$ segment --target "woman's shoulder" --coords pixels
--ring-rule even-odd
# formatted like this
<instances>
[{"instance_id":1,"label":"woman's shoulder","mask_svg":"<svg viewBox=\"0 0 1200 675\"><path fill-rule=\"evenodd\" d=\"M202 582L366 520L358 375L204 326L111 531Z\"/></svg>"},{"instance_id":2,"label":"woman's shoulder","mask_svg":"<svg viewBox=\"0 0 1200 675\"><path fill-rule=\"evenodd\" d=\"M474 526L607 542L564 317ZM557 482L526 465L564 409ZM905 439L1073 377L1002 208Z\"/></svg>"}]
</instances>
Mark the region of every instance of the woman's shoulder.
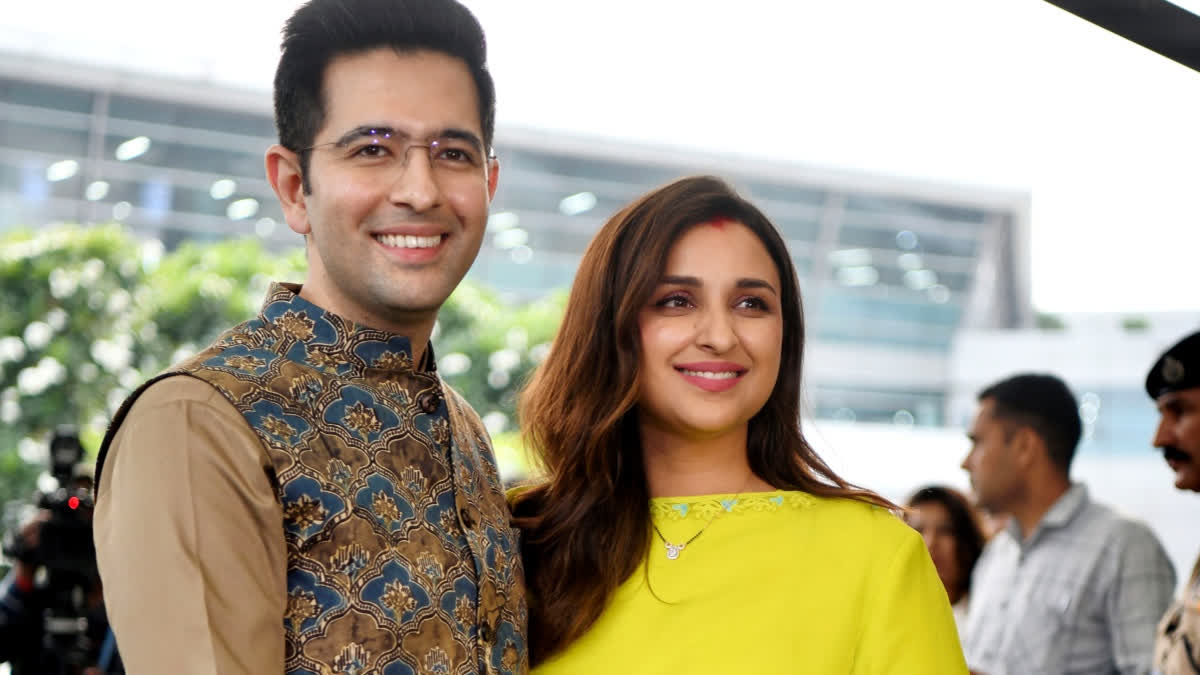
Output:
<instances>
[{"instance_id":1,"label":"woman's shoulder","mask_svg":"<svg viewBox=\"0 0 1200 675\"><path fill-rule=\"evenodd\" d=\"M864 545L880 548L892 548L907 539L918 538L916 532L902 520L898 514L884 507L857 498L810 495L806 493L797 493L806 495L811 504L804 515L805 525L809 527L819 527L848 540L860 540Z\"/></svg>"}]
</instances>

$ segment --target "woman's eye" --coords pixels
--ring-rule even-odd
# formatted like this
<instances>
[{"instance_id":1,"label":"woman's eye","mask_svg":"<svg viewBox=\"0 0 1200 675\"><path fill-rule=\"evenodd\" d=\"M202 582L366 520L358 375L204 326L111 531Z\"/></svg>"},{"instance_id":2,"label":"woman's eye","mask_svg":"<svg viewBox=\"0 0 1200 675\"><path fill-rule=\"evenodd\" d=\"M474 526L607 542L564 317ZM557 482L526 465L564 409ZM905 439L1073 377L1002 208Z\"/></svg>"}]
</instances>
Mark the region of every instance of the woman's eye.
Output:
<instances>
[{"instance_id":1,"label":"woman's eye","mask_svg":"<svg viewBox=\"0 0 1200 675\"><path fill-rule=\"evenodd\" d=\"M760 298L754 297L748 297L742 299L738 304L742 307L750 309L761 310L765 311L769 309L769 307L765 301Z\"/></svg>"},{"instance_id":2,"label":"woman's eye","mask_svg":"<svg viewBox=\"0 0 1200 675\"><path fill-rule=\"evenodd\" d=\"M689 300L685 296L679 295L673 295L665 298L656 303L657 307L670 308L685 308L691 304Z\"/></svg>"}]
</instances>

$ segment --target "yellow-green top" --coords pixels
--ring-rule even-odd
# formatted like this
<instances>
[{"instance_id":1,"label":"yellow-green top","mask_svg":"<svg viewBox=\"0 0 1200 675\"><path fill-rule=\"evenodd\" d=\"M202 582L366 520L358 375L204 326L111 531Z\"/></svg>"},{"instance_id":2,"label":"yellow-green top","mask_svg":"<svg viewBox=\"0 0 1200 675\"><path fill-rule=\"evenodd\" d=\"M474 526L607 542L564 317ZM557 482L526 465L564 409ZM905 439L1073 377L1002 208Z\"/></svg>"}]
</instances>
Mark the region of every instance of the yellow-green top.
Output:
<instances>
[{"instance_id":1,"label":"yellow-green top","mask_svg":"<svg viewBox=\"0 0 1200 675\"><path fill-rule=\"evenodd\" d=\"M947 597L919 535L891 513L857 501L816 497L802 492L777 492L652 499L650 516L670 543L684 542L710 523L674 560L669 560L662 540L652 532L648 561L618 588L605 612L583 637L532 671L536 675L742 674L965 675L967 671Z\"/></svg>"}]
</instances>

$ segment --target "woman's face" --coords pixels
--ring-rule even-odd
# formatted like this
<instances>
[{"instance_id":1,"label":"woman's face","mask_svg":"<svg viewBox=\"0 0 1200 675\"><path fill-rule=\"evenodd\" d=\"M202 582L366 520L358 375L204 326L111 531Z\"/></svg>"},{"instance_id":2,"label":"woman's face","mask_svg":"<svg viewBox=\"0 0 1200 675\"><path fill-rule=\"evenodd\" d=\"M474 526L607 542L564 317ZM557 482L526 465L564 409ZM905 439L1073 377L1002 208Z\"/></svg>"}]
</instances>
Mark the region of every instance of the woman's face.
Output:
<instances>
[{"instance_id":1,"label":"woman's face","mask_svg":"<svg viewBox=\"0 0 1200 675\"><path fill-rule=\"evenodd\" d=\"M907 518L909 524L921 534L944 586L949 594L953 594L960 585L962 577L957 558L955 537L949 512L944 505L938 502L925 502L910 508Z\"/></svg>"},{"instance_id":2,"label":"woman's face","mask_svg":"<svg viewBox=\"0 0 1200 675\"><path fill-rule=\"evenodd\" d=\"M640 424L668 434L696 440L719 437L746 425L767 401L775 385L780 365L783 328L780 276L764 244L744 225L735 221L724 220L697 225L684 232L670 250L666 266L648 305L639 314L641 353L639 368L640 397L638 403Z\"/></svg>"}]
</instances>

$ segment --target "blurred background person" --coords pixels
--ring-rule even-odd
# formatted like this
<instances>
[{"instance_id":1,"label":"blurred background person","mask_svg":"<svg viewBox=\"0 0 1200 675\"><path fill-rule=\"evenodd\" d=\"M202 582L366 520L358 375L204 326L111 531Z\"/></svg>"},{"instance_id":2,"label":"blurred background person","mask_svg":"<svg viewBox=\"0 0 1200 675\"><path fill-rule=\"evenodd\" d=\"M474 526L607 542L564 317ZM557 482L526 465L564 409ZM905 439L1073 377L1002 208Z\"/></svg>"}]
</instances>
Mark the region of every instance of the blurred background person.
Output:
<instances>
[{"instance_id":1,"label":"blurred background person","mask_svg":"<svg viewBox=\"0 0 1200 675\"><path fill-rule=\"evenodd\" d=\"M12 675L106 675L124 672L107 619L92 539L92 464L82 462L83 449L74 426L59 426L49 442L50 473L54 488L39 492L28 510L33 515L15 529L5 533L3 551L13 565L0 584L0 663L8 663Z\"/></svg>"},{"instance_id":2,"label":"blurred background person","mask_svg":"<svg viewBox=\"0 0 1200 675\"><path fill-rule=\"evenodd\" d=\"M915 529L921 533L950 601L961 637L964 628L970 593L972 573L986 543L986 538L981 515L964 494L948 486L932 485L918 489L906 502L906 521Z\"/></svg>"},{"instance_id":3,"label":"blurred background person","mask_svg":"<svg viewBox=\"0 0 1200 675\"><path fill-rule=\"evenodd\" d=\"M1175 474L1175 488L1200 492L1200 331L1186 337L1166 351L1149 371L1145 386L1148 394L1155 402L1160 414L1160 420L1152 441L1154 446L1162 451L1167 462ZM1184 590L1159 624L1154 657L1155 672L1164 675L1194 675L1200 672L1200 559L1198 559Z\"/></svg>"},{"instance_id":4,"label":"blurred background person","mask_svg":"<svg viewBox=\"0 0 1200 675\"><path fill-rule=\"evenodd\" d=\"M979 409L969 433L972 447L963 464L981 508L1011 515L1008 526L990 541L976 567L964 638L966 658L973 672L995 675L1092 675L1103 673L1138 675L1148 671L1152 656L1155 625L1169 603L1175 587L1175 572L1159 540L1145 524L1128 518L1091 499L1084 484L1071 481L1070 470L1082 429L1078 401L1062 379L1048 374L1019 374L989 385L978 395Z\"/></svg>"}]
</instances>

